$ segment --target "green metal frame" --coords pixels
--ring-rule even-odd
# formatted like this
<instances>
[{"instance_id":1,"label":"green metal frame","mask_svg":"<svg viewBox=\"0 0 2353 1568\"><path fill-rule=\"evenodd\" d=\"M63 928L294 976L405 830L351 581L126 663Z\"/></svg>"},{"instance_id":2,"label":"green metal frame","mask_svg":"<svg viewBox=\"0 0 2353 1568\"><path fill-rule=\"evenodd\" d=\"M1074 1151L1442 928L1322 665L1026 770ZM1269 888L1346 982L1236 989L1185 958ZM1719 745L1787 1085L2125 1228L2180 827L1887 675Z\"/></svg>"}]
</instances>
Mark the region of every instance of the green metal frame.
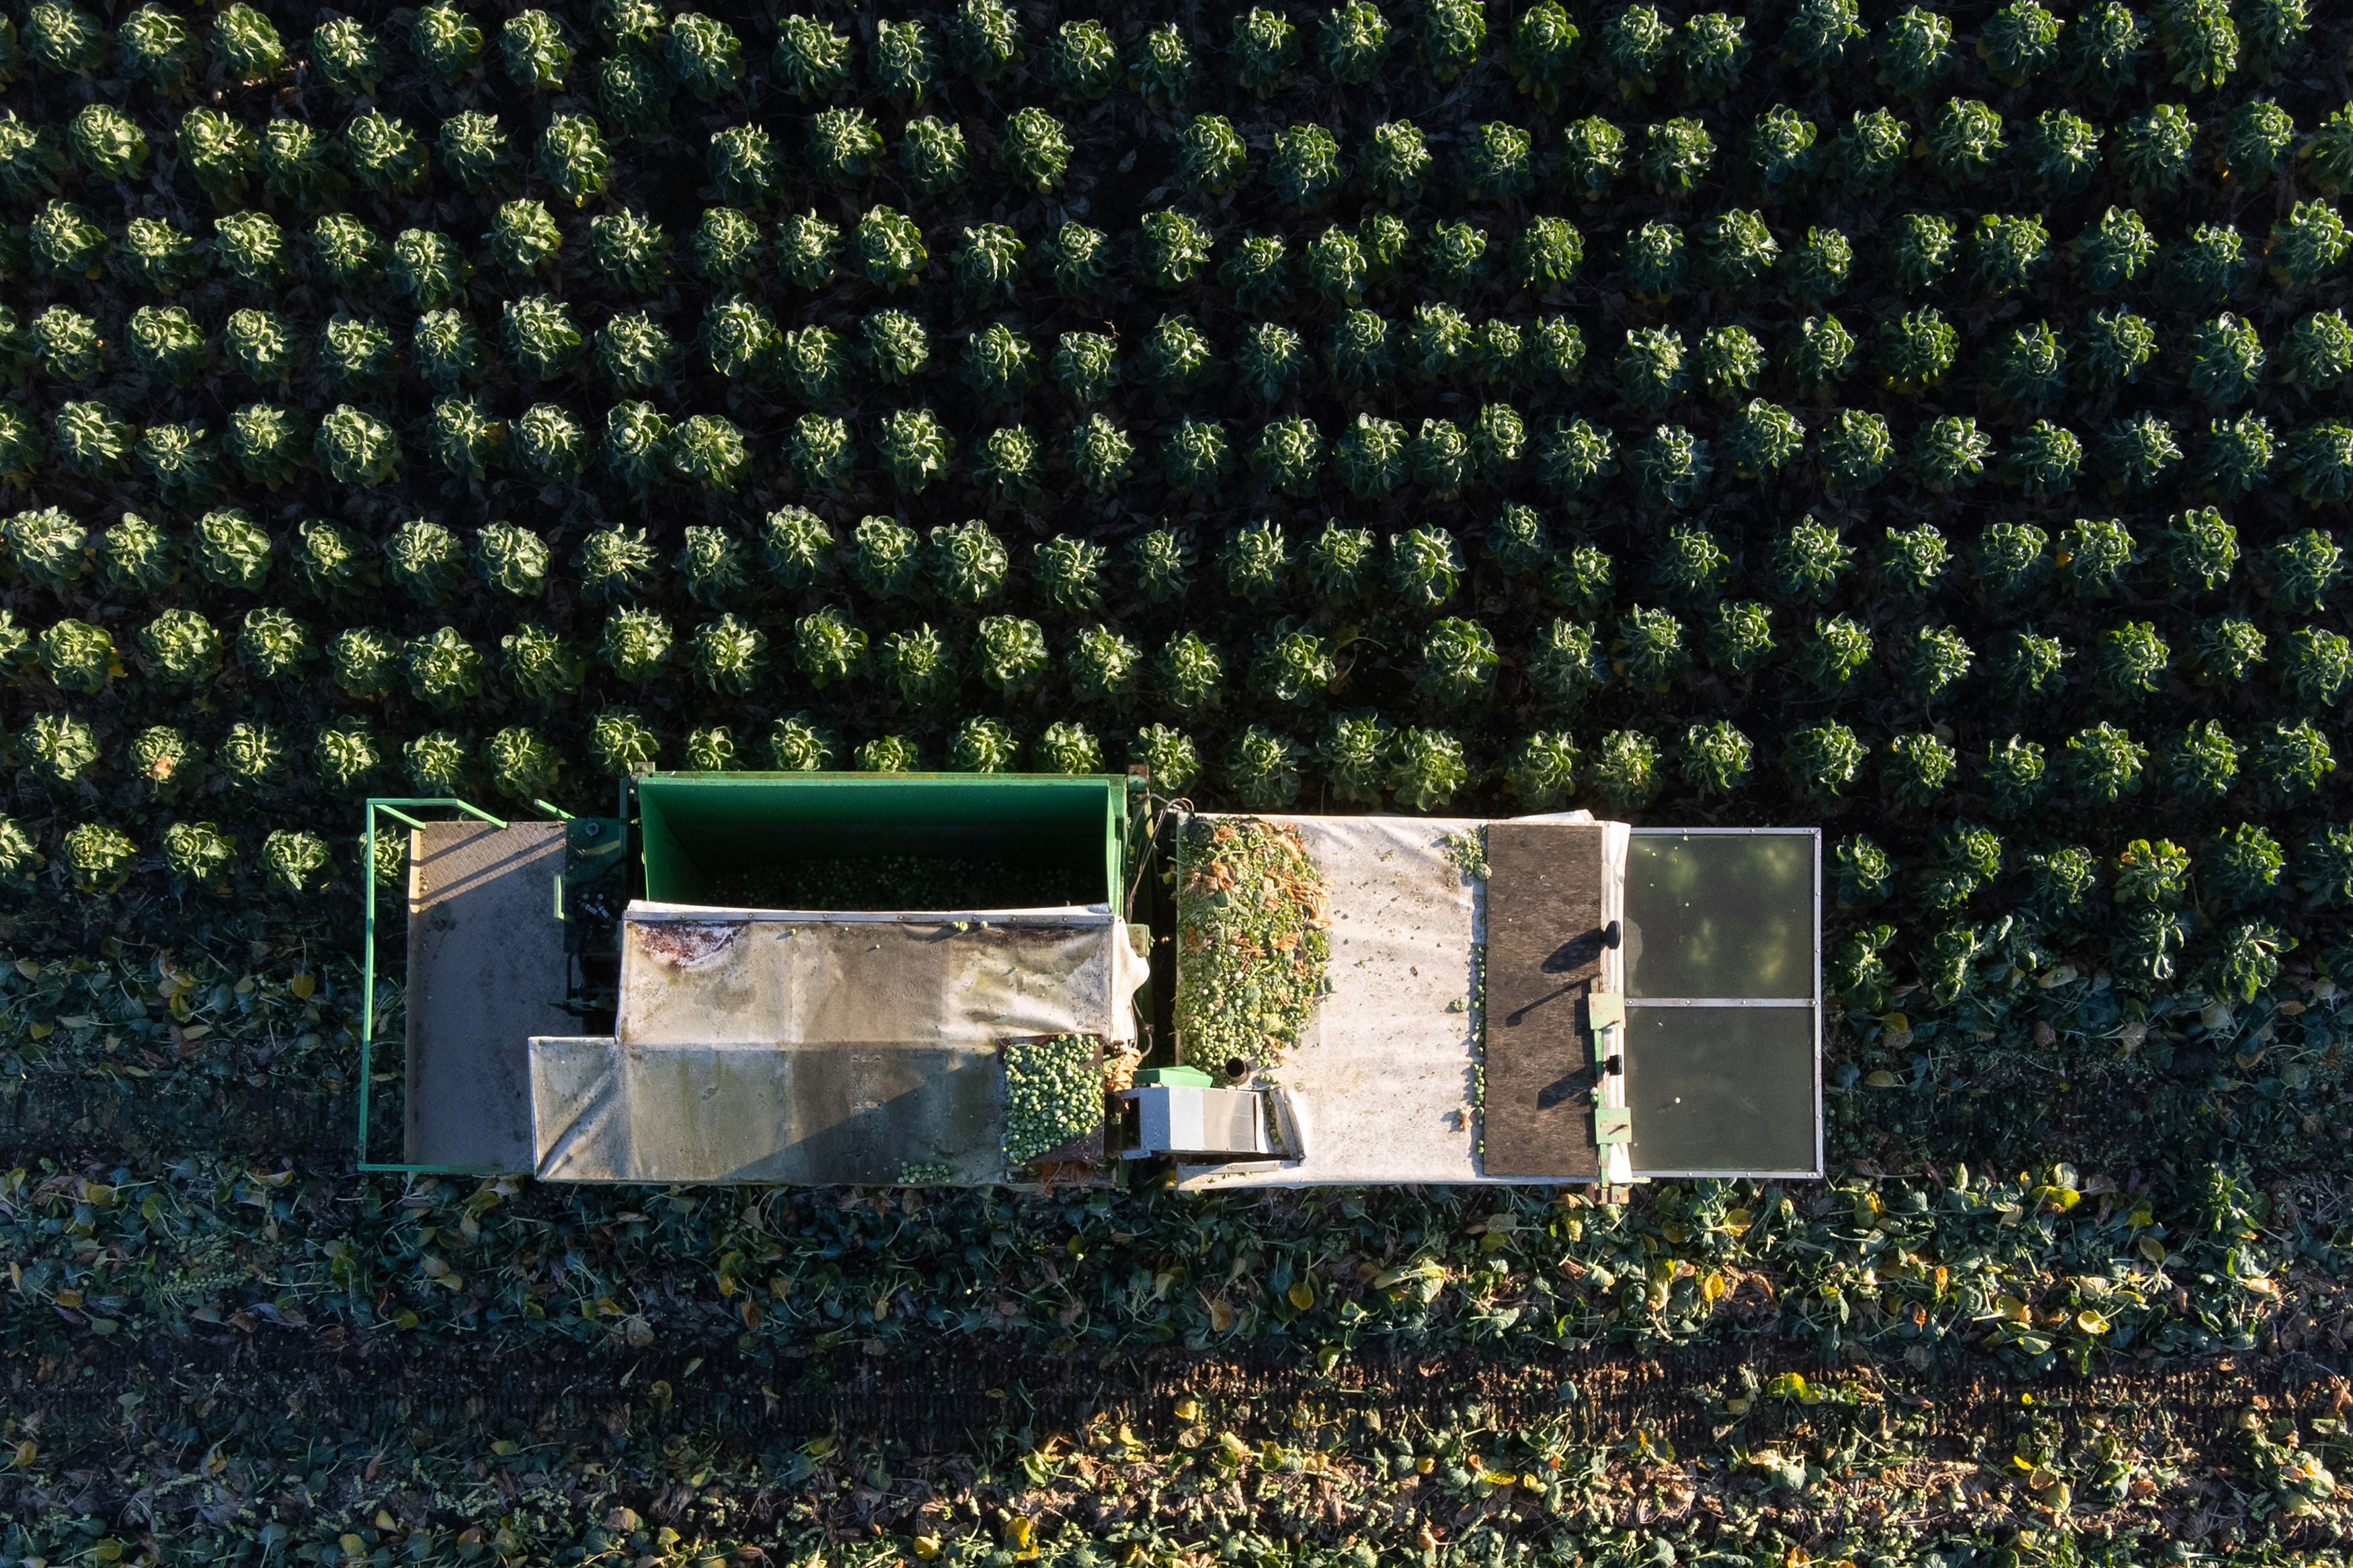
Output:
<instances>
[{"instance_id":1,"label":"green metal frame","mask_svg":"<svg viewBox=\"0 0 2353 1568\"><path fill-rule=\"evenodd\" d=\"M680 771L649 773L623 781L621 813L627 829L638 833L638 861L642 869L646 854L641 814L632 797L643 783L674 780L736 786L779 783L796 786L847 786L858 792L881 794L910 785L995 794L1087 784L1104 786L1105 882L1107 901L1124 919L1132 893L1126 876L1138 833L1150 828L1146 782L1134 774L1081 774L928 773L878 773L851 772L754 772L699 773Z\"/></svg>"},{"instance_id":2,"label":"green metal frame","mask_svg":"<svg viewBox=\"0 0 2353 1568\"><path fill-rule=\"evenodd\" d=\"M427 824L407 813L412 810L446 810L459 812L502 829L510 823L464 800L452 797L369 797L364 804L363 898L364 919L361 1053L356 1150L358 1169L365 1172L415 1174L495 1174L487 1167L464 1167L370 1161L367 1153L372 1106L376 924L375 847L378 813L408 828L420 829ZM565 815L543 802L533 802L560 818Z\"/></svg>"},{"instance_id":3,"label":"green metal frame","mask_svg":"<svg viewBox=\"0 0 2353 1568\"><path fill-rule=\"evenodd\" d=\"M1130 860L1137 858L1137 835L1149 836L1151 821L1146 781L1136 775L971 774L967 773L698 773L679 772L642 775L649 778L849 783L862 789L910 783L1018 788L1036 784L1092 782L1121 786L1116 794L1106 790L1105 875L1114 910L1124 920L1134 891L1125 876ZM360 1079L356 1150L358 1168L363 1172L409 1174L496 1174L491 1168L371 1161L367 1156L373 1100L377 914L375 862L378 815L412 830L427 826L410 811L453 811L503 829L510 822L457 797L369 797L365 802L364 841L364 925ZM633 798L639 776L619 780L617 803L625 848L636 822ZM531 803L553 820L569 820L573 815L543 799ZM562 883L557 891L559 919L562 913Z\"/></svg>"}]
</instances>

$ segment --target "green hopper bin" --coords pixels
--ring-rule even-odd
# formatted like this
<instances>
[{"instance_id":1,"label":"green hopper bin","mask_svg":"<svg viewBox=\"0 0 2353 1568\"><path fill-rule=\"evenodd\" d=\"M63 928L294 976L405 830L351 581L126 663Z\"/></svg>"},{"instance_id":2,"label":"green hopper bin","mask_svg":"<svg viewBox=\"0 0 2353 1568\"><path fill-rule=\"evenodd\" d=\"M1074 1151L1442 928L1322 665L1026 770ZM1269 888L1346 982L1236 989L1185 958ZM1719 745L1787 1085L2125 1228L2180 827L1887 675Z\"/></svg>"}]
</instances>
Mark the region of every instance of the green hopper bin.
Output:
<instances>
[{"instance_id":1,"label":"green hopper bin","mask_svg":"<svg viewBox=\"0 0 2353 1568\"><path fill-rule=\"evenodd\" d=\"M646 898L656 902L783 909L995 908L1121 904L1128 818L1128 778L1113 775L725 773L649 775L636 783Z\"/></svg>"}]
</instances>

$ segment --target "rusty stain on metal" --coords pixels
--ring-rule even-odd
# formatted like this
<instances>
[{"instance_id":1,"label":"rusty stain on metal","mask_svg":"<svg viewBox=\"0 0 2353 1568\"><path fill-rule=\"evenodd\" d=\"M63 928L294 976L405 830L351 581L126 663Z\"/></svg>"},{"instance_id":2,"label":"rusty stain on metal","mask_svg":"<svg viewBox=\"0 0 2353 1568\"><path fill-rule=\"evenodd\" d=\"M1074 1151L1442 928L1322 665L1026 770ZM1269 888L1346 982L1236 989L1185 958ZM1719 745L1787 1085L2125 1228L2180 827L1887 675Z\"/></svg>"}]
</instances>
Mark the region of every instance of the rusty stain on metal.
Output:
<instances>
[{"instance_id":1,"label":"rusty stain on metal","mask_svg":"<svg viewBox=\"0 0 2353 1568\"><path fill-rule=\"evenodd\" d=\"M741 923L708 923L680 921L635 921L632 932L641 946L671 968L695 969L727 952L744 928Z\"/></svg>"}]
</instances>

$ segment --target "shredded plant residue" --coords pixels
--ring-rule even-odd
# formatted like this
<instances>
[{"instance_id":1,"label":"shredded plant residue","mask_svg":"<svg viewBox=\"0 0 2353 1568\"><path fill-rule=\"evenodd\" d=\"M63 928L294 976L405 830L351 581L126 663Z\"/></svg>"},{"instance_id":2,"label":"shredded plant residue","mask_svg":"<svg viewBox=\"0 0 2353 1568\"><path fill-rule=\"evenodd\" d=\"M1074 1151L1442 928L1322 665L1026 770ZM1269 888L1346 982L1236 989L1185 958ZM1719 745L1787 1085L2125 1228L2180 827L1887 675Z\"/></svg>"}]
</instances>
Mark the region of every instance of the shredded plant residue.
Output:
<instances>
[{"instance_id":1,"label":"shredded plant residue","mask_svg":"<svg viewBox=\"0 0 2353 1568\"><path fill-rule=\"evenodd\" d=\"M1185 826L1180 844L1176 911L1178 965L1175 1023L1182 1058L1215 1071L1235 1058L1258 1067L1271 1066L1297 1041L1324 985L1329 950L1328 891L1294 829L1248 817L1197 817Z\"/></svg>"}]
</instances>

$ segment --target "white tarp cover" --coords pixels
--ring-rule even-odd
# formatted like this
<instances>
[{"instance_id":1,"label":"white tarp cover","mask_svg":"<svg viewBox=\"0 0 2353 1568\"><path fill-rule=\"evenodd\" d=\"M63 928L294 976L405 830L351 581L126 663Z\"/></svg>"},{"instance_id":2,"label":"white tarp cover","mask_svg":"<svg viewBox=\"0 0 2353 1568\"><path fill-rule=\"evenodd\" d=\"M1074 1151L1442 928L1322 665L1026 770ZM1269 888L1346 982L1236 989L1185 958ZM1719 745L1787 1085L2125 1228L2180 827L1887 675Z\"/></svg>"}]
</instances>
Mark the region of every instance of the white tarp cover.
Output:
<instances>
[{"instance_id":1,"label":"white tarp cover","mask_svg":"<svg viewBox=\"0 0 2353 1568\"><path fill-rule=\"evenodd\" d=\"M1011 1037L1087 1032L1124 1044L1136 1037L1132 1009L1126 1004L1145 976L1123 923L1105 911L1090 909L977 911L968 914L766 911L638 902L624 913L617 1036L636 1045L773 1045L844 1042L983 1046Z\"/></svg>"},{"instance_id":2,"label":"white tarp cover","mask_svg":"<svg viewBox=\"0 0 2353 1568\"><path fill-rule=\"evenodd\" d=\"M1179 1186L1190 1189L1398 1183L1491 1184L1478 1166L1475 1121L1478 1048L1471 1002L1483 933L1484 890L1447 857L1446 839L1483 827L1492 819L1303 816L1262 817L1295 829L1329 889L1331 918L1328 989L1298 1043L1271 1073L1304 1150L1298 1160L1179 1167ZM1612 835L1613 854L1622 877L1625 835ZM1534 820L1592 822L1581 813Z\"/></svg>"},{"instance_id":3,"label":"white tarp cover","mask_svg":"<svg viewBox=\"0 0 2353 1568\"><path fill-rule=\"evenodd\" d=\"M1135 1037L1132 998L1149 973L1126 925L1101 909L851 914L721 909L637 902L623 918L621 989L616 1037L536 1037L530 1044L536 1174L549 1180L681 1183L744 1181L863 1184L900 1181L903 1163L945 1164L955 1182L994 1181L1003 1175L1000 1046L1008 1039L1078 1032L1125 1043Z\"/></svg>"},{"instance_id":4,"label":"white tarp cover","mask_svg":"<svg viewBox=\"0 0 2353 1568\"><path fill-rule=\"evenodd\" d=\"M628 1045L612 1037L539 1037L529 1041L537 1177L543 1180L681 1184L767 1182L800 1184L890 1184L908 1163L945 1165L954 1182L990 1182L1002 1177L1000 1073L993 1049L836 1044L779 1047Z\"/></svg>"}]
</instances>

